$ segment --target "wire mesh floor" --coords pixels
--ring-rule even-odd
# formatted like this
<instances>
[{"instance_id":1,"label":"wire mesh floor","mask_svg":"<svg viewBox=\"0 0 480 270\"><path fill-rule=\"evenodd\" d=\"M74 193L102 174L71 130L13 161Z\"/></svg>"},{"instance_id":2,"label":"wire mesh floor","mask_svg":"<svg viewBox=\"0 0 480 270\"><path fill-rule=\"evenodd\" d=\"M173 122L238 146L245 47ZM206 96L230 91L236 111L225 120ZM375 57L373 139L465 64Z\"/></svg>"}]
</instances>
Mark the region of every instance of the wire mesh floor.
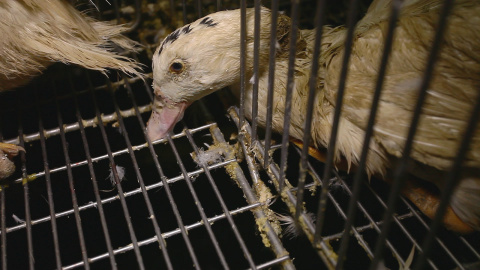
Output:
<instances>
[{"instance_id":1,"label":"wire mesh floor","mask_svg":"<svg viewBox=\"0 0 480 270\"><path fill-rule=\"evenodd\" d=\"M2 218L2 263L10 269L24 269L29 265L44 268L83 268L90 264L96 268L137 265L141 267L168 266L183 269L198 265L216 268L229 265L243 268L265 266L278 263L289 258L274 258L263 246L261 240L256 238L244 239L243 235L255 235L255 222L249 212L259 206L259 202L247 203L242 193L222 169L236 162L235 158L222 158L200 167L189 154L207 147L203 144L213 144L210 130L217 124L207 124L194 129L187 129L150 147L145 142L143 135L145 112L149 112L149 93L141 90L152 91L141 80L131 86L137 89L134 95L129 84L125 87L106 84L104 89L93 88L79 89L72 84L67 90L52 83L51 88L39 88L9 93L12 97L4 97L1 101L22 100L20 106L11 106L12 111L1 115L18 115L18 117L2 118L3 134L7 135L10 129L20 130L19 137L4 141L25 146L27 153L18 164L18 171L8 188L4 187L1 194ZM26 103L23 96L38 96L38 102ZM25 121L36 122L35 127L25 125ZM83 77L90 84L89 77Z\"/></svg>"},{"instance_id":2,"label":"wire mesh floor","mask_svg":"<svg viewBox=\"0 0 480 270\"><path fill-rule=\"evenodd\" d=\"M271 268L324 269L333 263L339 247L351 192L352 176L340 172L330 181L325 225L322 234L320 249L313 248L307 236L314 227L312 215L302 217L306 234L293 237L281 233L282 215L288 215L295 202L298 169L299 151L293 145L289 148L287 179L291 182L285 195L281 196L274 190L278 176L279 146L273 146L272 158L275 162L267 170L262 169L263 159L261 146L248 141L249 128L237 130L238 119L234 108L225 113L217 96L211 96L185 116L186 120L177 126L172 136L147 145L144 130L151 108L152 92L150 80L129 79L113 73L108 80L102 74L56 64L29 86L14 92L2 93L0 100L0 140L24 146L27 152L16 159L17 171L2 187L0 194L1 258L3 269L61 269L90 268L151 269L155 268L182 269L200 268L209 269L262 269ZM346 269L362 269L367 267L373 254L372 250L379 233L386 204L387 184L373 178L365 187L358 204L358 212L345 265ZM409 257L416 257L430 222L406 200L401 200L382 262L389 270L409 266ZM463 238L445 230L440 232L428 264L430 269L475 269L480 259L480 237L478 233ZM323 165L315 160L310 160L305 191L305 207L307 212L316 213ZM148 52L143 63L150 67ZM204 114L205 108L219 108Z\"/></svg>"},{"instance_id":3,"label":"wire mesh floor","mask_svg":"<svg viewBox=\"0 0 480 270\"><path fill-rule=\"evenodd\" d=\"M152 147L146 144L143 129L150 107L150 87L141 80L110 82L94 85L97 75L72 67L66 80L39 82L38 86L7 93L2 100L2 134L6 142L24 145L27 153L17 160L17 171L8 187L3 186L1 194L2 262L4 269L46 268L84 268L88 265L97 268L163 267L167 266L179 269L191 268L195 265L205 268L260 269L292 261L298 269L313 269L324 265L304 235L293 239L258 231L258 220L268 221L273 229L279 222L269 209L287 216L289 205L277 198L270 177L276 177L256 169L257 181L266 184L273 192L259 193L258 183L252 184L249 168L259 168L261 163L247 157L239 164L242 155L241 144L236 145L235 110L230 110L232 122L225 120L222 132L216 123L202 124L195 128L177 127L173 136L156 142ZM374 180L358 204L360 211L353 235L356 239L349 250L346 268L354 268L360 263L367 265L381 222L387 187L383 182ZM405 264L413 246L419 248L428 222L405 200L397 212L396 225L388 243L389 253L385 255L385 263L390 269ZM346 175L337 175L336 180L331 182L323 240L327 260L333 258L341 237L350 191L351 179ZM451 269L480 259L478 234L464 239L444 231L437 241L437 248L429 262L432 269ZM317 191L322 164L312 161L307 185L306 206L308 211L316 212ZM292 182L289 193L296 194L294 173L298 171L298 150L291 146L287 179ZM256 158L262 162L261 152L249 146ZM265 245L277 245L272 253ZM273 158L278 160L279 151L274 151ZM224 137L232 141L221 142Z\"/></svg>"}]
</instances>

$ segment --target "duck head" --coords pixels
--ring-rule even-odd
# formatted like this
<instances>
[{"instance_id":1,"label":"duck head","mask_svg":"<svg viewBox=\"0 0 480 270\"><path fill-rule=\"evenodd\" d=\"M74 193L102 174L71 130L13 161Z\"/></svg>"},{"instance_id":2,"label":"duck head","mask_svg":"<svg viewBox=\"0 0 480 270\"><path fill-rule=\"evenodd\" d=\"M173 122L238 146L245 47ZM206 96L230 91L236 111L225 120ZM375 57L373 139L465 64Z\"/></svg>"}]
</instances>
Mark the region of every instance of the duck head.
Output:
<instances>
[{"instance_id":1,"label":"duck head","mask_svg":"<svg viewBox=\"0 0 480 270\"><path fill-rule=\"evenodd\" d=\"M176 30L166 37L157 49L153 57L153 86L155 97L151 116L147 124L147 132L150 139L155 140L162 138L173 129L174 125L182 119L185 109L193 102L215 91L239 82L240 74L240 10L223 11L214 13ZM260 57L268 64L268 51L270 23L271 23L270 10L261 8L261 34ZM253 54L254 9L247 9L247 74L251 74Z\"/></svg>"}]
</instances>

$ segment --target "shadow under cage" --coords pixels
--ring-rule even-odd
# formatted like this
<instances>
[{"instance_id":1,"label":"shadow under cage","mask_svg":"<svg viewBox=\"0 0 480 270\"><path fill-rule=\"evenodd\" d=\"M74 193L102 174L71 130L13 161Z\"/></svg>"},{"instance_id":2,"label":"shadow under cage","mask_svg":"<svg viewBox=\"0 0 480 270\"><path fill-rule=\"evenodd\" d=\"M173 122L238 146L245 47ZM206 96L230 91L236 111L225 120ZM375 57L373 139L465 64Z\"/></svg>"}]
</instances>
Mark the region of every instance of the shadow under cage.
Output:
<instances>
[{"instance_id":1,"label":"shadow under cage","mask_svg":"<svg viewBox=\"0 0 480 270\"><path fill-rule=\"evenodd\" d=\"M408 153L414 151L415 135L424 103L428 105L429 81L434 80L435 63L441 51L449 14L456 13L451 1L437 1L438 14L427 55L422 63L420 82L412 85L417 96L411 101L413 128L407 127L402 151L392 162L385 176L367 176L368 158L360 146L356 164L348 167L342 158L334 159L335 139L310 148L300 141L314 141L308 130L315 129L317 79L305 82L304 112L291 102L299 71L292 68L299 50L307 48L300 40L306 34L292 29L312 29L311 59L321 59L330 34L344 30L343 38L334 42L345 49L338 57L336 94L331 102L339 105L350 96L347 65L359 60L355 45L361 35L353 27L370 14L369 5L384 5L381 49L376 58L370 101L375 111L382 115L382 86L388 82L389 57L395 57L395 25L401 25L402 10L410 1L312 1L110 1L97 0L78 7L100 20L113 20L130 25L129 36L143 45L139 54L123 53L143 63L147 78L130 77L113 72L107 76L74 66L56 64L25 87L1 94L0 135L4 142L22 145L26 151L16 158L17 171L2 183L0 195L2 269L72 269L76 268L149 269L264 269L268 268L305 269L478 269L480 265L480 236L467 221L457 225L447 218L453 214L448 202L460 180L462 165L478 141L479 94L473 98L461 131L448 168L437 175L445 180L436 187L411 175L411 167L419 166ZM240 19L238 38L238 86L216 92L190 105L183 118L166 137L153 141L147 136L146 127L156 97L151 86L156 72L151 69L155 51L175 29L218 10L235 10ZM339 120L345 112L335 105L331 112L332 128L327 130L330 138L344 137ZM361 147L377 134L368 110L362 112L365 121ZM317 78L319 74L327 74L325 61L309 61L307 78ZM304 136L299 138L286 123L303 114L302 129ZM262 16L260 5L270 9L269 21L256 25L253 19ZM259 25L281 35L260 36ZM279 75L284 77L283 91L275 91ZM266 76L272 67L277 67L276 78ZM283 117L277 118L277 108L282 108ZM280 67L279 54L287 65ZM442 215L434 215L437 206Z\"/></svg>"}]
</instances>

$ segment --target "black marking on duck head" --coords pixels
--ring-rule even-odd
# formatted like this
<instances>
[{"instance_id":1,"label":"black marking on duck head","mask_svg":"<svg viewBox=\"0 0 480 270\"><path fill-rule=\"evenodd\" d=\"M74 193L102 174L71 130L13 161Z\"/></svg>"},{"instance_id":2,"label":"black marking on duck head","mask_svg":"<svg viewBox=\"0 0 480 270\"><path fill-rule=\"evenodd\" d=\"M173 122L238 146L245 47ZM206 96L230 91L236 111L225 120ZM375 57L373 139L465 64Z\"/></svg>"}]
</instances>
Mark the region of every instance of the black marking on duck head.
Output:
<instances>
[{"instance_id":1,"label":"black marking on duck head","mask_svg":"<svg viewBox=\"0 0 480 270\"><path fill-rule=\"evenodd\" d=\"M209 18L211 17L206 17L199 23L202 24L203 24L207 26L208 27L213 27L219 24L215 22L214 23L213 19Z\"/></svg>"},{"instance_id":2,"label":"black marking on duck head","mask_svg":"<svg viewBox=\"0 0 480 270\"><path fill-rule=\"evenodd\" d=\"M165 45L169 43L171 43L170 44L174 42L182 35L190 33L192 30L191 25L189 24L185 26L176 30L168 35L163 41L158 52L158 55L160 55L163 50Z\"/></svg>"},{"instance_id":3,"label":"black marking on duck head","mask_svg":"<svg viewBox=\"0 0 480 270\"><path fill-rule=\"evenodd\" d=\"M183 27L181 32L183 33L181 34L187 34L191 32L192 30L192 28L190 26L192 25L188 24L190 25L185 25L187 26Z\"/></svg>"},{"instance_id":4,"label":"black marking on duck head","mask_svg":"<svg viewBox=\"0 0 480 270\"><path fill-rule=\"evenodd\" d=\"M171 44L177 40L181 35L183 35L191 33L193 29L190 24L176 30L167 36L163 41L158 51L158 55L160 55L166 45L170 43ZM206 17L200 21L199 25L204 25L207 27L213 27L219 24L209 17Z\"/></svg>"}]
</instances>

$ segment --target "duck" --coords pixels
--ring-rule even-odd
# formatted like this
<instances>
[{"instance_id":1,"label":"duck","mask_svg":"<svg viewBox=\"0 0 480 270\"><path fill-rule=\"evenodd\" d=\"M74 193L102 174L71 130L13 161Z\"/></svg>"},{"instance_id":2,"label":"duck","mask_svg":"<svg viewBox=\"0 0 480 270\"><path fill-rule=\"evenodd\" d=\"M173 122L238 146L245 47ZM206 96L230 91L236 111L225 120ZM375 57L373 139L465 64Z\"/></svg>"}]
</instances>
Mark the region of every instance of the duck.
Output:
<instances>
[{"instance_id":1,"label":"duck","mask_svg":"<svg viewBox=\"0 0 480 270\"><path fill-rule=\"evenodd\" d=\"M480 80L480 36L480 1L460 0L455 2L429 88L410 156L413 165L409 171L412 178L410 193L415 193L419 181L427 181L442 189L444 176L451 166L474 105ZM156 50L152 58L154 99L152 113L147 124L147 134L152 141L165 137L183 116L185 109L195 101L226 86L238 93L240 88L240 10L229 10L211 14L178 29L165 38ZM403 2L395 33L395 37L386 73L365 169L367 175L387 180L395 165L395 161L402 157L404 145L433 38L443 1L435 0L407 0ZM358 164L361 152L390 13L391 0L374 0L356 26L347 76L334 158L337 165L344 161L347 171ZM325 149L330 139L347 29L343 26L335 27L323 26L311 135L313 149ZM477 128L463 165L462 175L450 203L449 214L454 221L444 220L446 227L458 232L470 232L480 229L480 128ZM310 71L313 56L315 28L298 31L297 40L291 118L289 129L291 137L298 140L303 138ZM272 130L282 134L285 109L290 28L290 17L280 13L277 21L273 115ZM261 7L258 88L258 124L265 127L267 97L271 11L267 8ZM249 7L246 11L247 36L246 41L246 64L247 78L253 77L254 9ZM251 120L253 84L247 82L245 93L245 116ZM425 201L417 198L415 204L430 218L435 213Z\"/></svg>"},{"instance_id":2,"label":"duck","mask_svg":"<svg viewBox=\"0 0 480 270\"><path fill-rule=\"evenodd\" d=\"M0 92L12 90L25 85L49 66L57 62L68 64L74 64L88 69L100 71L105 74L110 70L119 70L129 75L143 78L142 65L130 58L116 53L113 48L119 48L129 51L137 51L140 45L123 35L127 28L110 22L98 21L79 11L68 0L0 0L0 36ZM12 144L0 143L0 180L5 179L15 171L15 166L11 158L26 150L22 147Z\"/></svg>"}]
</instances>

